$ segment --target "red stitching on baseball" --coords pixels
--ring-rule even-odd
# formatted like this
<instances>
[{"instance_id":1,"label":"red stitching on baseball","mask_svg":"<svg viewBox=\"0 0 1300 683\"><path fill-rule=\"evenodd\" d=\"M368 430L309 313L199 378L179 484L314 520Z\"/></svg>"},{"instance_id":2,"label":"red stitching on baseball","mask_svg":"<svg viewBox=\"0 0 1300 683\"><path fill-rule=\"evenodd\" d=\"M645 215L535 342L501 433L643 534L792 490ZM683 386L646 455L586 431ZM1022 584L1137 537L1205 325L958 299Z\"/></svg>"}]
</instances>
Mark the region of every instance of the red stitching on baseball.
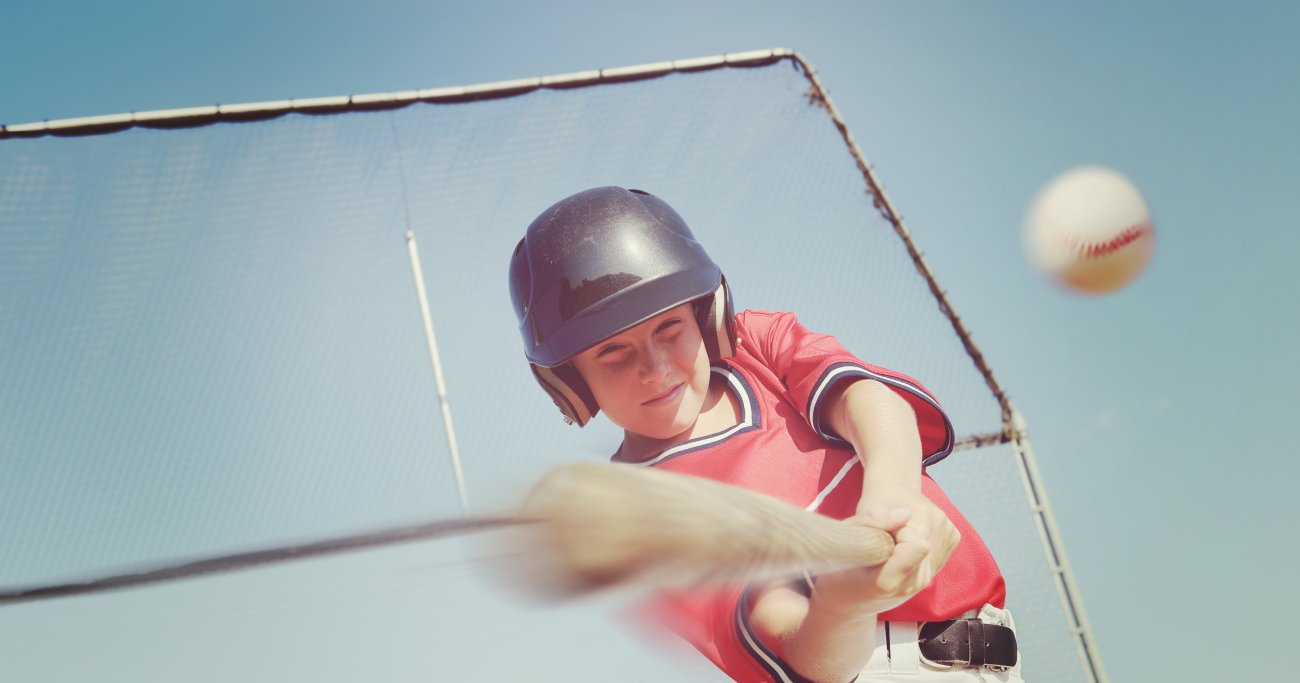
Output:
<instances>
[{"instance_id":1,"label":"red stitching on baseball","mask_svg":"<svg viewBox=\"0 0 1300 683\"><path fill-rule=\"evenodd\" d=\"M1143 236L1154 232L1151 222L1147 221L1126 228L1109 241L1098 243L1087 243L1079 241L1076 237L1072 236L1067 240L1071 249L1086 258L1100 258L1111 254L1136 241Z\"/></svg>"}]
</instances>

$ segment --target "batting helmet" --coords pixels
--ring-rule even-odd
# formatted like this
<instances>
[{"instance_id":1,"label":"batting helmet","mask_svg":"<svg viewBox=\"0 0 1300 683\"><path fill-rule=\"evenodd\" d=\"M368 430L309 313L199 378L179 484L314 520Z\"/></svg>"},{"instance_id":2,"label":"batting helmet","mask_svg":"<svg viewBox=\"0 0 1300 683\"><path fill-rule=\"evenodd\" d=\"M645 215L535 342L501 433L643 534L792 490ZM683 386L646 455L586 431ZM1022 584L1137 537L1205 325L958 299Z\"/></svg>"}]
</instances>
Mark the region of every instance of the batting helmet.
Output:
<instances>
[{"instance_id":1,"label":"batting helmet","mask_svg":"<svg viewBox=\"0 0 1300 683\"><path fill-rule=\"evenodd\" d=\"M569 421L584 425L599 411L593 394L569 360L579 352L683 303L695 301L695 311L710 360L716 361L734 354L735 333L730 295L723 274L695 238L682 218L665 202L647 192L601 186L572 195L549 207L532 222L512 255L509 274L511 294L527 358L537 379Z\"/></svg>"}]
</instances>

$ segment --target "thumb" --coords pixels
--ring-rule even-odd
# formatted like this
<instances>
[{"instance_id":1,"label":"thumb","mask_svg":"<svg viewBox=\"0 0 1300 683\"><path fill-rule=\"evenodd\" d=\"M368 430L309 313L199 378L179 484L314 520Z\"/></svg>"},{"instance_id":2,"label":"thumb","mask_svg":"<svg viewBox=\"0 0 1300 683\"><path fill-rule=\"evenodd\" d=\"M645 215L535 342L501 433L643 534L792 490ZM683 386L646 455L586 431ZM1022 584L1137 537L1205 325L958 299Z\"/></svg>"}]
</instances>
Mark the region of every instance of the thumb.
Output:
<instances>
[{"instance_id":1,"label":"thumb","mask_svg":"<svg viewBox=\"0 0 1300 683\"><path fill-rule=\"evenodd\" d=\"M910 508L902 507L886 508L879 506L872 506L864 513L860 513L846 519L847 522L868 526L891 532L891 533L905 526L911 518L912 514Z\"/></svg>"}]
</instances>

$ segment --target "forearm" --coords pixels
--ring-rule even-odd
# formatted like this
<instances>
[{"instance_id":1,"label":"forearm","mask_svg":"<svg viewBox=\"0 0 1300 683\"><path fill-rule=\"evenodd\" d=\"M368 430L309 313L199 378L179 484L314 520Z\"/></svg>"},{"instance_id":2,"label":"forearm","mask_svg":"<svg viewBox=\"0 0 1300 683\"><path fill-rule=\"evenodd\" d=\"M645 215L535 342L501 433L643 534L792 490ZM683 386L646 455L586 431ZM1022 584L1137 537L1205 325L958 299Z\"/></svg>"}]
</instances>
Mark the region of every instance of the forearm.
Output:
<instances>
[{"instance_id":1,"label":"forearm","mask_svg":"<svg viewBox=\"0 0 1300 683\"><path fill-rule=\"evenodd\" d=\"M857 513L877 522L905 519L903 526L893 533L896 545L891 563L905 547L915 555L913 569L896 583L889 582L885 593L907 598L923 589L944 565L960 540L960 534L944 512L921 492L921 442L915 413L910 404L890 388L877 382L860 380L845 388L829 412L833 429L853 445L863 465L863 487L857 506Z\"/></svg>"},{"instance_id":2,"label":"forearm","mask_svg":"<svg viewBox=\"0 0 1300 683\"><path fill-rule=\"evenodd\" d=\"M863 465L863 501L869 500L873 491L920 491L921 444L914 410L907 402L890 388L879 382L870 380L857 380L837 386L828 398L830 405L827 414L828 425L834 432L853 446Z\"/></svg>"},{"instance_id":3,"label":"forearm","mask_svg":"<svg viewBox=\"0 0 1300 683\"><path fill-rule=\"evenodd\" d=\"M889 562L880 568L850 570L817 576L817 589L796 609L757 609L771 625L787 624L774 630L781 635L786 659L795 670L817 683L850 682L865 666L874 651L877 616L919 591L932 578L930 529L945 530L928 515L924 499L920 498L922 449L916 414L909 403L887 386L877 381L861 379L836 385L827 397L824 426L852 445L862 464L863 484L858 513L863 514L877 500L906 505L908 512L887 522L897 544ZM944 544L940 566L955 541ZM773 608L784 601L772 600Z\"/></svg>"},{"instance_id":4,"label":"forearm","mask_svg":"<svg viewBox=\"0 0 1300 683\"><path fill-rule=\"evenodd\" d=\"M808 597L790 595L788 590L769 591L756 606L752 616L771 627L767 632L780 637L787 662L797 671L814 682L849 682L863 669L874 652L878 614L897 606L926 586L957 541L947 518L921 495L921 441L914 410L908 402L885 385L868 379L836 385L826 399L827 411L822 425L853 446L862 464L864 482L857 512L865 517L847 523L866 523L892 533L896 548L887 563L879 567L848 570L817 576L815 591ZM870 509L871 505L884 507L882 515ZM931 548L939 549L932 557Z\"/></svg>"},{"instance_id":5,"label":"forearm","mask_svg":"<svg viewBox=\"0 0 1300 683\"><path fill-rule=\"evenodd\" d=\"M808 612L797 630L787 635L784 641L784 650L787 661L798 672L815 683L848 683L865 667L873 652L877 621L876 614L857 612L820 600L814 595L809 602Z\"/></svg>"}]
</instances>

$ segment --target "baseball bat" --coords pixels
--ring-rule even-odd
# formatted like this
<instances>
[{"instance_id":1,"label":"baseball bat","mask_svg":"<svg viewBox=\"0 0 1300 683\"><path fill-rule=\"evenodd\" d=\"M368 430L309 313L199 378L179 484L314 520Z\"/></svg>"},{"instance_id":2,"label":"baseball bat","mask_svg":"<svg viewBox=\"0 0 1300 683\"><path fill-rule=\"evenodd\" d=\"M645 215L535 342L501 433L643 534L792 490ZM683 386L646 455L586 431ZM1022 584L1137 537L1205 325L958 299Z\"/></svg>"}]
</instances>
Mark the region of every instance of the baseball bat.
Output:
<instances>
[{"instance_id":1,"label":"baseball bat","mask_svg":"<svg viewBox=\"0 0 1300 683\"><path fill-rule=\"evenodd\" d=\"M762 494L704 478L627 465L583 463L553 469L538 482L524 502L523 516L536 522L527 526L528 555L537 560L526 568L526 582L558 594L577 595L622 585L676 586L741 583L882 564L892 552L893 542L888 532L829 518Z\"/></svg>"}]
</instances>

